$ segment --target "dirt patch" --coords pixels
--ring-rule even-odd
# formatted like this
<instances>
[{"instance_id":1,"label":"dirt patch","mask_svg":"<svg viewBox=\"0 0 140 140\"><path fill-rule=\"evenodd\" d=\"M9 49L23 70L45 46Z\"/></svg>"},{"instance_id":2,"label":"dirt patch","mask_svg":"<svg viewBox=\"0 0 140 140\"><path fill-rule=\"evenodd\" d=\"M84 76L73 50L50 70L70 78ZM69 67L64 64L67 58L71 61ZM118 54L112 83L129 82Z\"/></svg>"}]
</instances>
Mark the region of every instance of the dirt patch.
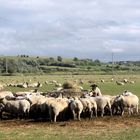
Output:
<instances>
[{"instance_id":1,"label":"dirt patch","mask_svg":"<svg viewBox=\"0 0 140 140\"><path fill-rule=\"evenodd\" d=\"M69 133L73 133L77 132L79 136L80 135L89 135L94 133L97 135L103 134L107 132L116 132L134 127L139 127L140 129L140 116L138 115L136 116L129 117L127 116L117 116L109 117L111 116L106 116L103 118L99 117L95 119L83 119L80 121L76 121L70 120L66 122L60 122L54 123L42 121L24 120L4 120L0 122L0 131L6 131L18 129L39 129L44 130L50 132L48 133L53 132L53 134L62 133L64 134Z\"/></svg>"}]
</instances>

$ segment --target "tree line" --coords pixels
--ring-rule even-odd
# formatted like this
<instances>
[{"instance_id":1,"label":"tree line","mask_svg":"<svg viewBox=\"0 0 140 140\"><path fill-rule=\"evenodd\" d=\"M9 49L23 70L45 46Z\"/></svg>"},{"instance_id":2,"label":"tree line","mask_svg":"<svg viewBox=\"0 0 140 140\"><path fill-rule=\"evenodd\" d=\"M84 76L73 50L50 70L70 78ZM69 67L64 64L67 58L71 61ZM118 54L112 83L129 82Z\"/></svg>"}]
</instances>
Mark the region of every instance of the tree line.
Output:
<instances>
[{"instance_id":1,"label":"tree line","mask_svg":"<svg viewBox=\"0 0 140 140\"><path fill-rule=\"evenodd\" d=\"M37 56L35 57L31 57L28 55L20 55L12 57L7 57L1 56L0 59L0 74L9 74L20 73L24 74L29 73L50 73L56 71L74 71L77 69L81 71L85 71L83 70L90 71L98 71L111 72L112 68L112 63L110 62L101 62L100 60L96 59L97 60L87 59L80 59L76 57L75 57L72 59L67 60L67 59L60 57L62 56L57 56L56 58L52 57L41 57ZM120 61L115 63L114 68L115 70L136 71L140 71L140 61Z\"/></svg>"}]
</instances>

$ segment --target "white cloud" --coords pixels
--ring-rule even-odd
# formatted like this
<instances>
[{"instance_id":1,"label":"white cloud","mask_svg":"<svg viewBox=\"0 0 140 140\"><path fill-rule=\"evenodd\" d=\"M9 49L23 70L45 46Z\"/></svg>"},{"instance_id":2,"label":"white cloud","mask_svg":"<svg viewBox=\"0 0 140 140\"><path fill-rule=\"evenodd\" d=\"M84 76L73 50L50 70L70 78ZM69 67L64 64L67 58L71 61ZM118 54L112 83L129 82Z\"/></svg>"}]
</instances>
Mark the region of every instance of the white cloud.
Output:
<instances>
[{"instance_id":1,"label":"white cloud","mask_svg":"<svg viewBox=\"0 0 140 140\"><path fill-rule=\"evenodd\" d=\"M71 57L75 56L82 57L89 57L94 59L98 58L104 60L108 60L111 58L107 54L111 52L114 52L118 54L118 59L131 59L132 57L127 57L128 55L133 57L135 59L140 59L139 56L138 51L140 51L140 46L139 48L140 40L139 38L140 34L140 2L137 0L119 0L115 1L109 0L105 1L105 0L66 0L21 0L8 0L2 1L0 0L0 49L1 47L0 54L11 54L16 55L20 53L24 53L38 55L59 55Z\"/></svg>"}]
</instances>

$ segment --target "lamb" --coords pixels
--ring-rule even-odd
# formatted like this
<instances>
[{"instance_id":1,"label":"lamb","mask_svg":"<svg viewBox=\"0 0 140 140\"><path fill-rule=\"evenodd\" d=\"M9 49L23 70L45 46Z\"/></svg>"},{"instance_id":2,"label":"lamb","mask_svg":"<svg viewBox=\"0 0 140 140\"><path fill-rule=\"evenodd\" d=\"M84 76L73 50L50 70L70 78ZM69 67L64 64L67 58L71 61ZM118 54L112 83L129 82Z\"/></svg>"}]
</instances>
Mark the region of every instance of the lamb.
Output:
<instances>
[{"instance_id":1,"label":"lamb","mask_svg":"<svg viewBox=\"0 0 140 140\"><path fill-rule=\"evenodd\" d=\"M122 116L124 113L124 109L125 107L129 109L128 110L129 115L133 114L133 110L135 107L137 115L138 113L139 98L135 95L128 95L126 96L121 95L117 96L114 102L118 104L119 106L120 104L121 114Z\"/></svg>"},{"instance_id":2,"label":"lamb","mask_svg":"<svg viewBox=\"0 0 140 140\"><path fill-rule=\"evenodd\" d=\"M28 116L30 108L30 103L26 100L8 100L5 98L1 98L0 100L0 104L1 102L4 106L2 111L4 111L10 113L12 114L10 115L15 115L17 117L25 117L26 118Z\"/></svg>"}]
</instances>

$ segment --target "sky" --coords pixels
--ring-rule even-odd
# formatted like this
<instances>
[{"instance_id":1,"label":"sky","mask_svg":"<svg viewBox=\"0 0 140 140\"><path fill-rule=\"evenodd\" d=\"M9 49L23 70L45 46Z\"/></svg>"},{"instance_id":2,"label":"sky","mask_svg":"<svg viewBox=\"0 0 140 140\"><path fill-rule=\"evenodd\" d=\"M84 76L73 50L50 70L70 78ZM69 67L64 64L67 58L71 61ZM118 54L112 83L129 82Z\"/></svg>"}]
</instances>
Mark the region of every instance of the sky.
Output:
<instances>
[{"instance_id":1,"label":"sky","mask_svg":"<svg viewBox=\"0 0 140 140\"><path fill-rule=\"evenodd\" d=\"M70 58L76 57L81 58L90 58L94 60L99 59L103 61L110 61L112 52L114 55L114 59L119 61L120 60L140 60L140 0L0 0L0 55L19 55L23 54L39 56L60 56Z\"/></svg>"}]
</instances>

